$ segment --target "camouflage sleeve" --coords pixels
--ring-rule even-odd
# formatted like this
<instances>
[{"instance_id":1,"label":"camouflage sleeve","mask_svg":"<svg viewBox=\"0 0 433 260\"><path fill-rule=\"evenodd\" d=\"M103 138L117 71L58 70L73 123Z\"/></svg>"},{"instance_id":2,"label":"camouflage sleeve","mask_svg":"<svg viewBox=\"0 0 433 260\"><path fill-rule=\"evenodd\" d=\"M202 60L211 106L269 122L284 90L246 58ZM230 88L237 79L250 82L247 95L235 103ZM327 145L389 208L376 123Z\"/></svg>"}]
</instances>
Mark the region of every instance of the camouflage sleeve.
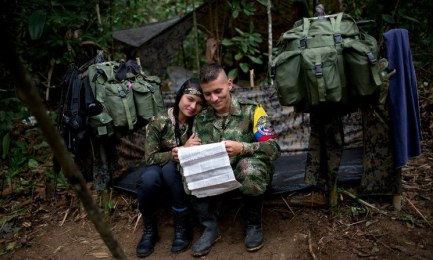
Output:
<instances>
[{"instance_id":1,"label":"camouflage sleeve","mask_svg":"<svg viewBox=\"0 0 433 260\"><path fill-rule=\"evenodd\" d=\"M146 128L146 132L145 153L145 165L163 165L171 160L171 154L170 156L171 151L164 151L162 144L163 139L162 135L167 129L167 124L165 120L161 117L157 117L147 124Z\"/></svg>"},{"instance_id":2,"label":"camouflage sleeve","mask_svg":"<svg viewBox=\"0 0 433 260\"><path fill-rule=\"evenodd\" d=\"M243 148L241 155L242 156L252 156L252 155L260 157L267 158L271 160L275 160L279 157L281 153L279 143L278 145L277 139L270 139L264 142L256 142L250 143L242 142Z\"/></svg>"},{"instance_id":3,"label":"camouflage sleeve","mask_svg":"<svg viewBox=\"0 0 433 260\"><path fill-rule=\"evenodd\" d=\"M277 139L278 137L273 128L269 117L261 105L257 105L254 111L253 118L251 118L253 121L253 132L256 142L250 143L242 142L243 146L242 155L251 156L251 155L258 156L263 156L271 160L275 160L279 157L281 153L279 145Z\"/></svg>"}]
</instances>

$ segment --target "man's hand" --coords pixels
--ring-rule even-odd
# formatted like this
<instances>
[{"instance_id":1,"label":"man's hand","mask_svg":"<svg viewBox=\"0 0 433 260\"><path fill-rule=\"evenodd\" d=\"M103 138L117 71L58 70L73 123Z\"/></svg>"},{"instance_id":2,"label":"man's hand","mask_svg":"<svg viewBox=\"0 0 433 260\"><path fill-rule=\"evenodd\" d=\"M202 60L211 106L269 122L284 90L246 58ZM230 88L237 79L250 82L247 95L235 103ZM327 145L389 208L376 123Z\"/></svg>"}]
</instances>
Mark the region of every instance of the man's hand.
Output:
<instances>
[{"instance_id":1,"label":"man's hand","mask_svg":"<svg viewBox=\"0 0 433 260\"><path fill-rule=\"evenodd\" d=\"M183 146L186 147L198 145L201 145L201 139L197 138L195 138L195 135L194 132Z\"/></svg>"},{"instance_id":2,"label":"man's hand","mask_svg":"<svg viewBox=\"0 0 433 260\"><path fill-rule=\"evenodd\" d=\"M242 153L243 147L242 143L240 142L228 140L226 140L225 142L224 140L226 150L228 154L230 157L238 155Z\"/></svg>"}]
</instances>

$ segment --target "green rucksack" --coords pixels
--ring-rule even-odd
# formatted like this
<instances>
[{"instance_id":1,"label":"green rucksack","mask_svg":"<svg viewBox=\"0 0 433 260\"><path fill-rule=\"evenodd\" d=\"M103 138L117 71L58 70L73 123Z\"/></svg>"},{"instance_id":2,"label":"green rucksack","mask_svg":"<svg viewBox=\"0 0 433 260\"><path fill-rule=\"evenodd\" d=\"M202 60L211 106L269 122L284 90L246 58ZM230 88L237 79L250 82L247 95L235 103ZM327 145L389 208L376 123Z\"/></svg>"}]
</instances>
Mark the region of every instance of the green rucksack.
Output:
<instances>
[{"instance_id":1,"label":"green rucksack","mask_svg":"<svg viewBox=\"0 0 433 260\"><path fill-rule=\"evenodd\" d=\"M95 64L89 67L88 72L89 83L96 100L102 104L104 109L100 114L90 117L89 122L99 136L112 134L116 128L123 128L128 130L132 130L139 117L148 121L161 110L164 108L163 98L161 94L159 77L153 76L147 76L137 73L128 72L124 79L118 80L116 76L121 64L115 61L112 61Z\"/></svg>"},{"instance_id":2,"label":"green rucksack","mask_svg":"<svg viewBox=\"0 0 433 260\"><path fill-rule=\"evenodd\" d=\"M286 106L294 106L299 110L307 110L317 105L328 103L348 103L359 97L368 96L378 92L381 82L379 77L377 60L378 50L377 42L372 36L360 31L354 19L343 13L338 14L311 18L305 18L295 23L294 28L282 34L279 45L277 46L271 68L271 76L279 98L280 104Z\"/></svg>"}]
</instances>

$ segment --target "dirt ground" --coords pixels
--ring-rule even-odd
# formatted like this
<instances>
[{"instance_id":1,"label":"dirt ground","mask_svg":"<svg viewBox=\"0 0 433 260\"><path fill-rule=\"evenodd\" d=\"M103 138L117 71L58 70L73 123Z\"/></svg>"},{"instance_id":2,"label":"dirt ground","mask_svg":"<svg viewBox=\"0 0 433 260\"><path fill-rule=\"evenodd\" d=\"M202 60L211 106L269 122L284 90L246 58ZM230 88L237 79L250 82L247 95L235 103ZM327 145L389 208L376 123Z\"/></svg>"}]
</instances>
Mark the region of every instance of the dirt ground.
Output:
<instances>
[{"instance_id":1,"label":"dirt ground","mask_svg":"<svg viewBox=\"0 0 433 260\"><path fill-rule=\"evenodd\" d=\"M202 259L394 259L433 259L433 205L433 164L432 141L423 143L423 153L420 157L413 159L403 171L402 211L397 212L393 208L388 197L367 197L362 199L372 205L366 206L343 194L340 197L338 211L329 211L325 205L322 197L308 191L287 194L267 199L263 213L265 244L261 250L251 253L246 251L243 244L243 219L239 209L240 205L238 201L232 199L218 206L222 239L215 244L208 256ZM70 191L60 192L55 201L45 200L42 189L37 189L32 201L27 197L18 197L2 198L1 217L16 218L2 224L0 235L0 259L109 259L113 258L92 224L87 218L74 193ZM132 195L113 192L110 200L115 203L106 218L128 259L136 259L135 246L141 235L142 223L138 218L137 201ZM160 239L156 246L155 251L148 259L192 259L190 250L174 255L170 251L173 228L173 222L166 205L161 205L159 223ZM197 226L194 230L194 241L200 236L200 230ZM348 189L354 187L342 187Z\"/></svg>"}]
</instances>

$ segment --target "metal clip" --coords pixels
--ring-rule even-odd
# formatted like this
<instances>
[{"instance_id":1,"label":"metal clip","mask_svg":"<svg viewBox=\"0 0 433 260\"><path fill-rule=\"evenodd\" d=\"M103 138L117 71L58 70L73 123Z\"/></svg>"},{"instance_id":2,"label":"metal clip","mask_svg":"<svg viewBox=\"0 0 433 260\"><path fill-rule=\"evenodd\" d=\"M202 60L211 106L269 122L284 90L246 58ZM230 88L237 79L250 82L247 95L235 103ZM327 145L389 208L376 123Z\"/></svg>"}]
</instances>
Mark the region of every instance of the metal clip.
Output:
<instances>
[{"instance_id":1,"label":"metal clip","mask_svg":"<svg viewBox=\"0 0 433 260\"><path fill-rule=\"evenodd\" d=\"M155 92L155 87L149 83L146 84L150 92L153 93Z\"/></svg>"},{"instance_id":2,"label":"metal clip","mask_svg":"<svg viewBox=\"0 0 433 260\"><path fill-rule=\"evenodd\" d=\"M334 34L334 40L335 44L341 44L342 42L342 38L341 34Z\"/></svg>"},{"instance_id":3,"label":"metal clip","mask_svg":"<svg viewBox=\"0 0 433 260\"><path fill-rule=\"evenodd\" d=\"M120 90L118 94L119 97L121 98L125 98L126 96L126 92L124 90Z\"/></svg>"},{"instance_id":4,"label":"metal clip","mask_svg":"<svg viewBox=\"0 0 433 260\"><path fill-rule=\"evenodd\" d=\"M305 36L301 39L300 40L300 48L307 48L307 40Z\"/></svg>"},{"instance_id":5,"label":"metal clip","mask_svg":"<svg viewBox=\"0 0 433 260\"><path fill-rule=\"evenodd\" d=\"M323 76L322 65L323 64L316 64L315 67L315 74L317 78L319 78Z\"/></svg>"},{"instance_id":6,"label":"metal clip","mask_svg":"<svg viewBox=\"0 0 433 260\"><path fill-rule=\"evenodd\" d=\"M377 62L377 60L374 56L372 52L368 52L367 55L368 58L371 64L375 65Z\"/></svg>"}]
</instances>

